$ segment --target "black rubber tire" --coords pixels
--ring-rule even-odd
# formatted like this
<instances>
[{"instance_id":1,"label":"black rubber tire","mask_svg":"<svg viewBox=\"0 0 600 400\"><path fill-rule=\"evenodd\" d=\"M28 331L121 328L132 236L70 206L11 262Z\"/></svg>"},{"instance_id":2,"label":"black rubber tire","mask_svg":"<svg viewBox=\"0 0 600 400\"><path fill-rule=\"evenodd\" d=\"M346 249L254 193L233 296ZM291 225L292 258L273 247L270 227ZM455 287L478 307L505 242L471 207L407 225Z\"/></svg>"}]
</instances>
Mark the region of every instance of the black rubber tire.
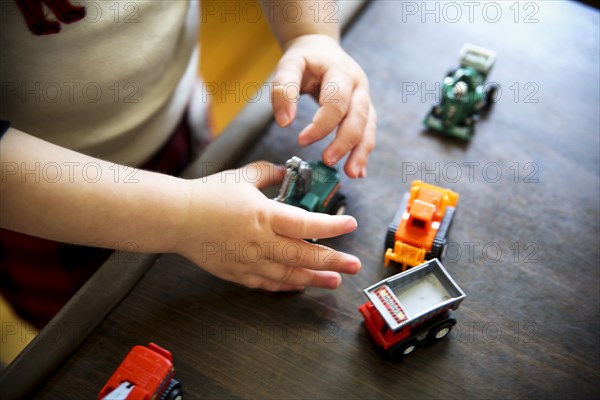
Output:
<instances>
[{"instance_id":1,"label":"black rubber tire","mask_svg":"<svg viewBox=\"0 0 600 400\"><path fill-rule=\"evenodd\" d=\"M483 112L486 113L490 110L495 101L498 90L498 86L494 84L492 84L486 88L485 97L485 104L483 108Z\"/></svg>"},{"instance_id":2,"label":"black rubber tire","mask_svg":"<svg viewBox=\"0 0 600 400\"><path fill-rule=\"evenodd\" d=\"M428 339L430 343L433 343L441 340L447 337L453 328L454 324L450 322L444 322L431 330L428 335Z\"/></svg>"},{"instance_id":3,"label":"black rubber tire","mask_svg":"<svg viewBox=\"0 0 600 400\"><path fill-rule=\"evenodd\" d=\"M442 256L444 248L445 248L446 240L441 238L436 237L433 241L431 251L426 255L426 259L429 260L436 258L440 260Z\"/></svg>"},{"instance_id":4,"label":"black rubber tire","mask_svg":"<svg viewBox=\"0 0 600 400\"><path fill-rule=\"evenodd\" d=\"M389 349L388 348L388 353L392 359L398 361L413 353L416 348L417 348L418 344L415 340L409 340L399 344Z\"/></svg>"},{"instance_id":5,"label":"black rubber tire","mask_svg":"<svg viewBox=\"0 0 600 400\"><path fill-rule=\"evenodd\" d=\"M347 203L343 199L338 201L332 206L329 214L332 215L345 215L346 213Z\"/></svg>"},{"instance_id":6,"label":"black rubber tire","mask_svg":"<svg viewBox=\"0 0 600 400\"><path fill-rule=\"evenodd\" d=\"M345 200L345 196L339 193L336 193L333 198L332 198L330 203L324 211L328 214L331 215L336 215L337 211L342 207L346 207L347 204Z\"/></svg>"},{"instance_id":7,"label":"black rubber tire","mask_svg":"<svg viewBox=\"0 0 600 400\"><path fill-rule=\"evenodd\" d=\"M182 400L184 398L180 383L176 379L171 379L171 380L166 390L162 394L159 399L162 400Z\"/></svg>"},{"instance_id":8,"label":"black rubber tire","mask_svg":"<svg viewBox=\"0 0 600 400\"><path fill-rule=\"evenodd\" d=\"M397 228L395 227L389 226L386 233L385 244L385 249L387 250L388 248L393 250L394 249L395 241L395 236Z\"/></svg>"}]
</instances>

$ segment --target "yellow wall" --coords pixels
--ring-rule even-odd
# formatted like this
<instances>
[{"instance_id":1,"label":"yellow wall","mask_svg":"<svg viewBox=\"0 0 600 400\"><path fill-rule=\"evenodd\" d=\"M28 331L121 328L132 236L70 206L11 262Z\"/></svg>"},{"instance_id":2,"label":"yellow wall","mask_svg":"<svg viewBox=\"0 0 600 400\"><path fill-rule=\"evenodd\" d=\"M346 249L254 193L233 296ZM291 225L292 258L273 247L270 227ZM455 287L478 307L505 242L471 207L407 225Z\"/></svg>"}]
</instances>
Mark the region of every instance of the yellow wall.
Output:
<instances>
[{"instance_id":1,"label":"yellow wall","mask_svg":"<svg viewBox=\"0 0 600 400\"><path fill-rule=\"evenodd\" d=\"M0 344L0 363L6 366L25 348L30 341L34 339L38 332L34 327L23 321L15 315L12 309L4 299L0 295L0 323L1 327Z\"/></svg>"},{"instance_id":2,"label":"yellow wall","mask_svg":"<svg viewBox=\"0 0 600 400\"><path fill-rule=\"evenodd\" d=\"M211 115L215 133L220 133L244 106L248 98L252 99L256 92L256 88L260 86L274 69L281 54L278 44L270 30L265 18L259 12L259 6L255 0L223 0L206 2L202 6L202 22L200 39L201 51L200 71L207 85L208 92L213 94Z\"/></svg>"}]
</instances>

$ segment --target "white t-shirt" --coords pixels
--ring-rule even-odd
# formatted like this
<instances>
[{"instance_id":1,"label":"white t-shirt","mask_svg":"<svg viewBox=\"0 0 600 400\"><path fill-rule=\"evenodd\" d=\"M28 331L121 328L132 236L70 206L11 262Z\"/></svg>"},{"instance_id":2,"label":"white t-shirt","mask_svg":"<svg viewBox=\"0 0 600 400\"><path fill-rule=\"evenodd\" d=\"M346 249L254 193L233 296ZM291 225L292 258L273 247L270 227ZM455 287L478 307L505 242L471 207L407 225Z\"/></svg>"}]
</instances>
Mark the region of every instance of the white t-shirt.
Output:
<instances>
[{"instance_id":1,"label":"white t-shirt","mask_svg":"<svg viewBox=\"0 0 600 400\"><path fill-rule=\"evenodd\" d=\"M40 0L20 0L21 7L13 0L0 0L0 119L10 121L13 127L58 145L110 161L138 165L146 160L165 143L182 116L191 96L197 75L198 53L199 6L195 0L108 0L44 0L43 8L38 9Z\"/></svg>"}]
</instances>

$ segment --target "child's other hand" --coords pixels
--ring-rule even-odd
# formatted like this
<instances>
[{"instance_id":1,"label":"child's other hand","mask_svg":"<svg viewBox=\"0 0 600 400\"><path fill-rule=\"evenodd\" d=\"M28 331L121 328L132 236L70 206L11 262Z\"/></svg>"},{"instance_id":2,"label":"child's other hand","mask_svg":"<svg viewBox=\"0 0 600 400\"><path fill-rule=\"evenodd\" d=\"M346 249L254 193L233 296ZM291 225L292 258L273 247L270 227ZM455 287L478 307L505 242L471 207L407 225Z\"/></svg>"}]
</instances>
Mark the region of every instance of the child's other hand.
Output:
<instances>
[{"instance_id":1,"label":"child's other hand","mask_svg":"<svg viewBox=\"0 0 600 400\"><path fill-rule=\"evenodd\" d=\"M221 278L253 288L259 288L271 291L300 290L307 286L333 289L339 286L341 279L340 273L356 274L360 268L360 262L355 256L335 251L327 247L306 242L304 238L328 238L355 231L357 224L352 216L333 216L310 212L269 199L258 190L280 182L286 172L283 168L264 162L257 162L236 170L227 171L204 178L188 181L190 189L189 216L174 250L209 272Z\"/></svg>"},{"instance_id":2,"label":"child's other hand","mask_svg":"<svg viewBox=\"0 0 600 400\"><path fill-rule=\"evenodd\" d=\"M306 146L325 137L338 127L336 137L323 152L323 161L330 166L336 163L344 156L350 153L344 169L348 176L354 178L366 176L368 158L375 144L376 116L370 97L368 79L359 65L341 48L336 40L326 35L315 34L298 37L285 44L285 51L277 67L273 90L273 109L276 121L281 126L287 126L295 119L299 94L308 93L313 95L320 106L312 121L298 136L298 141L301 146Z\"/></svg>"}]
</instances>

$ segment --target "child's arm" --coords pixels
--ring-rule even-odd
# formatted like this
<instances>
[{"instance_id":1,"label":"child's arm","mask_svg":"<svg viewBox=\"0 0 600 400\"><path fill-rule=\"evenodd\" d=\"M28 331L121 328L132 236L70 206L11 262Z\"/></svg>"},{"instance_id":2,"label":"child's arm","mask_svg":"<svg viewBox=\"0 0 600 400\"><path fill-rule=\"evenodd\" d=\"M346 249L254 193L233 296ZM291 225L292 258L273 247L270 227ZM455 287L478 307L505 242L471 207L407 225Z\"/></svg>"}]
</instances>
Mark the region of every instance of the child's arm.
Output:
<instances>
[{"instance_id":1,"label":"child's arm","mask_svg":"<svg viewBox=\"0 0 600 400\"><path fill-rule=\"evenodd\" d=\"M296 103L300 93L310 93L314 95L320 106L311 123L298 136L299 145L305 146L322 139L338 127L336 137L323 152L323 160L331 166L348 153L351 153L345 165L345 170L349 177L364 177L369 155L375 145L376 115L370 99L368 80L362 69L339 45L339 28L336 22L337 15L330 12L335 9L335 3L331 1L308 1L284 0L276 2L277 9L273 2L263 1L263 7L265 14L282 46L284 53L278 65L273 90L273 109L276 121L281 126L288 126L296 116Z\"/></svg>"},{"instance_id":2,"label":"child's arm","mask_svg":"<svg viewBox=\"0 0 600 400\"><path fill-rule=\"evenodd\" d=\"M28 234L63 242L152 253L165 252L179 253L216 276L248 286L273 290L291 290L309 286L336 288L340 282L339 273L356 273L360 268L360 262L356 257L306 242L302 239L334 236L354 231L357 222L349 216L332 216L311 213L267 199L258 188L281 180L284 171L267 163L256 163L234 171L228 171L202 179L186 180L114 164L80 154L52 144L11 128L1 139L0 156L2 171L0 189L0 223L2 227Z\"/></svg>"}]
</instances>

